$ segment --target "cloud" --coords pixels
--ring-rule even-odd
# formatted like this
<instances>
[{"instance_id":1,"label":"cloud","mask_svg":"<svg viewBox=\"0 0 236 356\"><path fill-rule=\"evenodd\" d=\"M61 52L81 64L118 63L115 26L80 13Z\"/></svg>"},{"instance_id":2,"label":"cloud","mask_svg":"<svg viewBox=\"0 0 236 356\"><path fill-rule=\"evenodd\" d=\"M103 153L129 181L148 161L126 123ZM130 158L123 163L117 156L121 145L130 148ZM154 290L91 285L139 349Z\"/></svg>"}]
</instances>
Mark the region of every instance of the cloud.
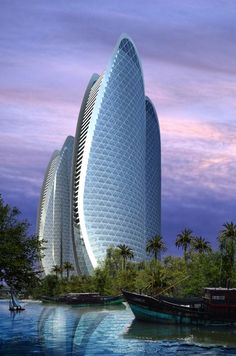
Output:
<instances>
[{"instance_id":1,"label":"cloud","mask_svg":"<svg viewBox=\"0 0 236 356\"><path fill-rule=\"evenodd\" d=\"M175 251L174 242L177 234L186 227L193 229L195 233L206 237L216 246L218 232L222 224L227 221L235 221L235 204L236 188L235 184L236 168L236 140L231 126L224 123L201 122L201 120L173 118L166 117L161 125L162 141L162 191L163 221L163 234L169 243L171 253Z\"/></svg>"},{"instance_id":2,"label":"cloud","mask_svg":"<svg viewBox=\"0 0 236 356\"><path fill-rule=\"evenodd\" d=\"M233 175L232 173L236 173L236 140L232 131L232 126L227 127L224 123L205 123L191 119L178 119L166 118L161 125L163 148L163 172L168 177L170 172L175 172L176 186L181 185L181 182L190 182L194 186L200 186L215 190L215 194L224 188L226 193L230 195L234 191L236 194Z\"/></svg>"},{"instance_id":3,"label":"cloud","mask_svg":"<svg viewBox=\"0 0 236 356\"><path fill-rule=\"evenodd\" d=\"M235 138L236 126L234 121L236 109L236 71L235 66L236 48L234 42L236 27L234 15L236 8L235 1L181 0L161 0L157 2L149 0L144 4L143 0L118 1L102 0L98 5L96 0L73 2L59 0L55 3L44 0L39 2L28 0L23 2L2 0L0 16L1 27L0 40L1 51L0 114L1 125L0 158L1 163L0 174L1 190L13 205L23 206L23 212L35 226L37 203L44 172L52 152L61 147L67 135L74 135L81 101L92 72L101 73L107 65L116 41L122 32L128 33L136 43L142 61L146 92L155 104L160 122L162 141L163 185L163 231L171 246L176 233L187 225L213 241L216 235L218 223L235 217L235 165L236 145Z\"/></svg>"}]
</instances>

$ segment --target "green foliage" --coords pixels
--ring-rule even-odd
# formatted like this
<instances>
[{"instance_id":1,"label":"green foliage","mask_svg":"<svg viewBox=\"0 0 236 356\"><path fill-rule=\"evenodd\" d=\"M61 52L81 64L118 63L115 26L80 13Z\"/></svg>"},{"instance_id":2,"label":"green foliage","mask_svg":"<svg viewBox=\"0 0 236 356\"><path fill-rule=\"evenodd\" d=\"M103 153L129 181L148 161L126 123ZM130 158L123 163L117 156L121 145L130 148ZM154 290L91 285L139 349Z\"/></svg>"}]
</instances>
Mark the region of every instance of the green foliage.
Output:
<instances>
[{"instance_id":1,"label":"green foliage","mask_svg":"<svg viewBox=\"0 0 236 356\"><path fill-rule=\"evenodd\" d=\"M70 271L74 271L74 267L73 264L67 261L65 262L64 262L63 266L63 270L64 270L66 271L67 279L69 279L69 275Z\"/></svg>"},{"instance_id":2,"label":"green foliage","mask_svg":"<svg viewBox=\"0 0 236 356\"><path fill-rule=\"evenodd\" d=\"M95 291L101 292L99 293L104 294L108 294L112 293L111 284L112 286L112 277L109 273L108 269L104 268L97 268L94 273L93 280Z\"/></svg>"},{"instance_id":3,"label":"green foliage","mask_svg":"<svg viewBox=\"0 0 236 356\"><path fill-rule=\"evenodd\" d=\"M57 278L59 273L62 279L63 271L63 267L61 267L58 265L54 265L51 270L51 272L56 274L56 276Z\"/></svg>"},{"instance_id":4,"label":"green foliage","mask_svg":"<svg viewBox=\"0 0 236 356\"><path fill-rule=\"evenodd\" d=\"M147 262L144 269L139 271L136 278L135 284L136 290L141 291L148 294L155 295L159 294L165 288L169 285L168 277L167 276L165 272L166 272L161 262L156 260L152 260L154 261Z\"/></svg>"},{"instance_id":5,"label":"green foliage","mask_svg":"<svg viewBox=\"0 0 236 356\"><path fill-rule=\"evenodd\" d=\"M221 274L220 278L221 282L222 285L226 285L226 282L228 278L232 278L233 275L234 265L236 246L236 225L232 222L228 223L227 221L225 224L223 224L224 229L220 231L220 233L218 239L219 243L219 247L221 254Z\"/></svg>"},{"instance_id":6,"label":"green foliage","mask_svg":"<svg viewBox=\"0 0 236 356\"><path fill-rule=\"evenodd\" d=\"M26 289L31 292L34 298L40 298L44 296L55 296L71 292L98 292L104 295L117 295L121 293L122 289L154 295L162 294L180 296L201 296L204 287L212 287L225 286L228 278L232 279L232 286L236 287L236 266L234 262L236 251L236 225L232 223L225 223L218 239L219 243L219 251L213 252L209 243L202 237L193 237L191 229L185 229L177 235L176 246L183 249L184 257L166 256L163 261L158 261L157 256L167 249L161 235L155 236L147 242L146 251L154 256L154 260L135 263L131 261L134 257L133 250L128 246L123 244L109 248L105 259L94 272L92 276L70 276L70 272L74 270L74 266L69 262L64 262L63 266L54 265L51 274L39 280L38 276L41 272L35 268L39 263L43 250L42 243L35 237L28 237L27 233L28 227L27 221L19 221L20 211L5 204L0 196L0 282L4 281L11 287L17 290ZM66 270L66 279L62 274Z\"/></svg>"},{"instance_id":7,"label":"green foliage","mask_svg":"<svg viewBox=\"0 0 236 356\"><path fill-rule=\"evenodd\" d=\"M206 239L200 236L200 237L197 236L193 238L192 242L192 246L193 250L202 254L203 253L207 253L212 251L210 244Z\"/></svg>"},{"instance_id":8,"label":"green foliage","mask_svg":"<svg viewBox=\"0 0 236 356\"><path fill-rule=\"evenodd\" d=\"M116 247L120 250L120 255L121 255L123 260L123 264L122 267L124 271L126 268L126 263L127 259L133 259L134 257L133 250L128 246L124 244L120 244Z\"/></svg>"},{"instance_id":9,"label":"green foliage","mask_svg":"<svg viewBox=\"0 0 236 356\"><path fill-rule=\"evenodd\" d=\"M219 287L220 269L220 260L221 258L219 252L213 252L206 254L201 254L197 253L191 254L191 258L188 267L187 273L188 277L184 283L181 293L184 296L200 296L204 287Z\"/></svg>"},{"instance_id":10,"label":"green foliage","mask_svg":"<svg viewBox=\"0 0 236 356\"><path fill-rule=\"evenodd\" d=\"M47 275L42 281L41 279L40 285L33 289L32 292L32 296L37 299L44 295L49 296L51 297L55 295L59 292L59 288L58 277L54 275Z\"/></svg>"},{"instance_id":11,"label":"green foliage","mask_svg":"<svg viewBox=\"0 0 236 356\"><path fill-rule=\"evenodd\" d=\"M186 280L188 277L188 273L185 261L183 258L179 257L172 256L168 256L164 259L163 264L163 265L165 272L165 273L168 279L168 291L167 288L165 294L178 296L183 295L182 289L185 284Z\"/></svg>"},{"instance_id":12,"label":"green foliage","mask_svg":"<svg viewBox=\"0 0 236 356\"><path fill-rule=\"evenodd\" d=\"M177 248L182 248L184 251L184 257L186 263L187 261L187 252L191 245L193 239L192 230L190 229L185 229L180 233L178 234L176 240L175 244Z\"/></svg>"},{"instance_id":13,"label":"green foliage","mask_svg":"<svg viewBox=\"0 0 236 356\"><path fill-rule=\"evenodd\" d=\"M6 205L0 195L0 282L5 281L10 287L16 289L14 290L28 289L37 285L39 272L36 267L39 263L42 254L43 246L42 248L43 241L39 241L37 237L33 236L29 237L28 234L29 223L25 220L19 221L20 212L16 207L10 207L7 203Z\"/></svg>"},{"instance_id":14,"label":"green foliage","mask_svg":"<svg viewBox=\"0 0 236 356\"><path fill-rule=\"evenodd\" d=\"M121 269L122 267L122 257L120 251L120 249L112 247L111 247L107 249L107 251L106 258L104 262L104 265L107 270L109 270L110 275L113 277L116 275L117 271Z\"/></svg>"},{"instance_id":15,"label":"green foliage","mask_svg":"<svg viewBox=\"0 0 236 356\"><path fill-rule=\"evenodd\" d=\"M168 256L162 262L154 259L153 260L140 263L127 262L125 270L122 267L122 256L118 253L116 248L109 248L106 259L94 272L93 276L71 276L69 279L65 278L60 279L54 275L48 276L43 279L40 287L33 296L38 297L45 295L53 296L70 292L98 292L104 295L117 295L121 293L122 289L154 295L161 294L179 296L201 296L204 287L217 287L220 285L221 265L221 252L197 253L192 251L189 255L188 264L186 264L185 259L181 257ZM234 268L232 274L234 282L236 280L236 268Z\"/></svg>"},{"instance_id":16,"label":"green foliage","mask_svg":"<svg viewBox=\"0 0 236 356\"><path fill-rule=\"evenodd\" d=\"M152 238L153 239L148 240L147 244L146 245L146 252L149 254L154 254L154 257L156 261L158 256L161 252L163 252L167 250L167 249L162 237L163 236L157 235Z\"/></svg>"}]
</instances>

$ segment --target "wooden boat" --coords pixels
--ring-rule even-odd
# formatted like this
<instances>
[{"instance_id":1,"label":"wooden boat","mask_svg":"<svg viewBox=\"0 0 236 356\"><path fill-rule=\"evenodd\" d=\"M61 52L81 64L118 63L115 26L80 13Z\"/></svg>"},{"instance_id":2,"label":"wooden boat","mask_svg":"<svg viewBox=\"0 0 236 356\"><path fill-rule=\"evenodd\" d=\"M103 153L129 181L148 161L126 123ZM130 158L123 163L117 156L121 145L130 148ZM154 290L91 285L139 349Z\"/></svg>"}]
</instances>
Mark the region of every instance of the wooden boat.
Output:
<instances>
[{"instance_id":1,"label":"wooden boat","mask_svg":"<svg viewBox=\"0 0 236 356\"><path fill-rule=\"evenodd\" d=\"M16 312L25 310L25 308L23 308L20 304L18 300L12 291L10 291L11 297L10 301L9 302L9 310L12 311Z\"/></svg>"},{"instance_id":2,"label":"wooden boat","mask_svg":"<svg viewBox=\"0 0 236 356\"><path fill-rule=\"evenodd\" d=\"M156 297L152 297L147 295L127 292L123 290L123 294L136 318L136 319L150 321L159 323L180 324L205 325L218 325L216 326L232 325L236 326L236 289L226 288L205 288L205 295L201 298L177 298L160 295Z\"/></svg>"},{"instance_id":3,"label":"wooden boat","mask_svg":"<svg viewBox=\"0 0 236 356\"><path fill-rule=\"evenodd\" d=\"M42 300L44 302L48 302L63 303L76 306L81 306L100 305L115 305L120 304L125 301L122 295L114 296L103 296L98 293L69 293L67 294L62 296L56 297L43 297Z\"/></svg>"}]
</instances>

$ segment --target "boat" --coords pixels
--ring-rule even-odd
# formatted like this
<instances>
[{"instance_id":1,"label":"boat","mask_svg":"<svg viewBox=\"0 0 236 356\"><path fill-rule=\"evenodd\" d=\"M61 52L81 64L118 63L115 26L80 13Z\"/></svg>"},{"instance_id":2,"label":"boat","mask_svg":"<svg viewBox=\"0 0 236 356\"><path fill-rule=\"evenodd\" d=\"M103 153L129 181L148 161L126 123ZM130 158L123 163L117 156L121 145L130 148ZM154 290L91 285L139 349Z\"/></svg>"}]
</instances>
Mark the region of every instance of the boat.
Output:
<instances>
[{"instance_id":1,"label":"boat","mask_svg":"<svg viewBox=\"0 0 236 356\"><path fill-rule=\"evenodd\" d=\"M124 301L124 297L122 295L114 296L103 296L98 293L70 293L57 297L43 297L41 301L46 302L63 303L75 306L82 306L101 305L115 305L120 304Z\"/></svg>"},{"instance_id":2,"label":"boat","mask_svg":"<svg viewBox=\"0 0 236 356\"><path fill-rule=\"evenodd\" d=\"M178 298L161 295L154 297L143 294L133 293L126 291L122 291L124 296L130 307L136 319L158 323L177 324L202 325L209 326L236 326L236 288L204 288L204 296L200 298L195 297L191 298Z\"/></svg>"},{"instance_id":3,"label":"boat","mask_svg":"<svg viewBox=\"0 0 236 356\"><path fill-rule=\"evenodd\" d=\"M16 312L25 310L25 308L21 306L21 305L13 292L14 291L10 291L11 298L9 302L9 310L12 311Z\"/></svg>"}]
</instances>

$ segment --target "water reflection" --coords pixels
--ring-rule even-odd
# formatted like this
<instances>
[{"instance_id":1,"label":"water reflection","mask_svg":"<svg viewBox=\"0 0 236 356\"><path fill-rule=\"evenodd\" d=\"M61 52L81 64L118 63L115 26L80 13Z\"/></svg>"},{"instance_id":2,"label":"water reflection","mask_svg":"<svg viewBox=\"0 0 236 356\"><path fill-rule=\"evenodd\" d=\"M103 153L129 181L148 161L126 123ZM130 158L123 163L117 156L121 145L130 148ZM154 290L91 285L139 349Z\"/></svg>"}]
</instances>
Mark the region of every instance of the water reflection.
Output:
<instances>
[{"instance_id":1,"label":"water reflection","mask_svg":"<svg viewBox=\"0 0 236 356\"><path fill-rule=\"evenodd\" d=\"M154 324L135 320L133 320L127 331L123 336L131 339L156 340L178 340L186 342L204 345L219 345L231 347L236 347L236 328L226 327L199 327L195 326L163 325Z\"/></svg>"},{"instance_id":2,"label":"water reflection","mask_svg":"<svg viewBox=\"0 0 236 356\"><path fill-rule=\"evenodd\" d=\"M77 313L70 315L69 319L65 309L59 308L55 306L49 306L43 308L38 321L38 336L41 342L42 349L49 352L53 355L64 355L73 353L73 341L75 332L81 316Z\"/></svg>"},{"instance_id":3,"label":"water reflection","mask_svg":"<svg viewBox=\"0 0 236 356\"><path fill-rule=\"evenodd\" d=\"M43 307L38 322L38 335L40 339L43 350L46 353L50 351L50 354L61 355L70 355L85 354L87 349L91 347L94 349L94 342L91 342L92 336L93 338L99 326L109 315L118 311L122 311L126 309L124 305L118 306L99 307L79 308L53 305L49 306L48 305ZM104 328L105 322L102 328L104 332Z\"/></svg>"},{"instance_id":4,"label":"water reflection","mask_svg":"<svg viewBox=\"0 0 236 356\"><path fill-rule=\"evenodd\" d=\"M68 306L46 305L39 303L27 303L25 312L19 313L9 313L7 302L0 301L0 355L30 355L34 353L41 355L120 355L141 355L145 354L174 355L205 354L210 355L223 355L236 354L236 349L217 347L207 347L213 344L236 347L236 329L210 329L173 326L163 326L135 321L132 312L125 306L78 308ZM208 348L196 346L200 344Z\"/></svg>"}]
</instances>

